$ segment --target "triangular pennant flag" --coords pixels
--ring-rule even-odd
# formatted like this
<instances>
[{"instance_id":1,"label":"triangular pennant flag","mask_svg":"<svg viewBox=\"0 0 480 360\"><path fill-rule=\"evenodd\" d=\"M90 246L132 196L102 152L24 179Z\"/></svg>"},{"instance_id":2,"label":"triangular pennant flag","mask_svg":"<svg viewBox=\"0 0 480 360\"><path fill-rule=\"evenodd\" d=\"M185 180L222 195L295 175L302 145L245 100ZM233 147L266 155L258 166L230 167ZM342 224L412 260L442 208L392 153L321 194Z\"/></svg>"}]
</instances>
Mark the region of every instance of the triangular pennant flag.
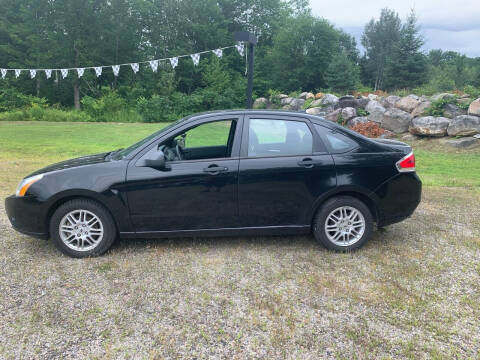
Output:
<instances>
[{"instance_id":1,"label":"triangular pennant flag","mask_svg":"<svg viewBox=\"0 0 480 360\"><path fill-rule=\"evenodd\" d=\"M112 68L114 75L114 76L118 76L120 68L120 65L113 65Z\"/></svg>"},{"instance_id":2,"label":"triangular pennant flag","mask_svg":"<svg viewBox=\"0 0 480 360\"><path fill-rule=\"evenodd\" d=\"M51 69L45 69L46 78L49 79L51 77L52 71Z\"/></svg>"},{"instance_id":3,"label":"triangular pennant flag","mask_svg":"<svg viewBox=\"0 0 480 360\"><path fill-rule=\"evenodd\" d=\"M61 72L62 78L65 79L67 77L68 73L68 69L62 69L60 70Z\"/></svg>"},{"instance_id":4,"label":"triangular pennant flag","mask_svg":"<svg viewBox=\"0 0 480 360\"><path fill-rule=\"evenodd\" d=\"M93 68L95 69L96 76L99 77L102 73L102 67L97 67Z\"/></svg>"},{"instance_id":5,"label":"triangular pennant flag","mask_svg":"<svg viewBox=\"0 0 480 360\"><path fill-rule=\"evenodd\" d=\"M83 68L77 68L76 71L77 69L78 78L81 78L83 76L84 72L85 69Z\"/></svg>"},{"instance_id":6,"label":"triangular pennant flag","mask_svg":"<svg viewBox=\"0 0 480 360\"><path fill-rule=\"evenodd\" d=\"M200 54L198 53L196 54L192 54L190 55L192 59L195 66L197 66L199 63L200 58Z\"/></svg>"},{"instance_id":7,"label":"triangular pennant flag","mask_svg":"<svg viewBox=\"0 0 480 360\"><path fill-rule=\"evenodd\" d=\"M36 74L36 70L35 69L31 69L29 70L31 78L31 79L35 78Z\"/></svg>"},{"instance_id":8,"label":"triangular pennant flag","mask_svg":"<svg viewBox=\"0 0 480 360\"><path fill-rule=\"evenodd\" d=\"M150 66L153 72L157 72L158 66L158 60L152 60L150 61L149 62Z\"/></svg>"},{"instance_id":9,"label":"triangular pennant flag","mask_svg":"<svg viewBox=\"0 0 480 360\"><path fill-rule=\"evenodd\" d=\"M17 79L20 75L21 71L21 70L22 69L15 69L15 75Z\"/></svg>"},{"instance_id":10,"label":"triangular pennant flag","mask_svg":"<svg viewBox=\"0 0 480 360\"><path fill-rule=\"evenodd\" d=\"M238 42L235 46L235 47L241 56L245 55L244 54L244 43L242 42Z\"/></svg>"},{"instance_id":11,"label":"triangular pennant flag","mask_svg":"<svg viewBox=\"0 0 480 360\"><path fill-rule=\"evenodd\" d=\"M7 73L7 69L0 69L2 78L6 78L5 77Z\"/></svg>"},{"instance_id":12,"label":"triangular pennant flag","mask_svg":"<svg viewBox=\"0 0 480 360\"><path fill-rule=\"evenodd\" d=\"M134 73L137 73L139 70L139 64L137 63L132 63L130 64L132 69Z\"/></svg>"},{"instance_id":13,"label":"triangular pennant flag","mask_svg":"<svg viewBox=\"0 0 480 360\"><path fill-rule=\"evenodd\" d=\"M223 50L221 49L215 49L217 50L212 50L212 51L217 57L221 58L223 55Z\"/></svg>"},{"instance_id":14,"label":"triangular pennant flag","mask_svg":"<svg viewBox=\"0 0 480 360\"><path fill-rule=\"evenodd\" d=\"M174 57L169 59L170 61L170 63L173 69L178 65L178 57Z\"/></svg>"}]
</instances>

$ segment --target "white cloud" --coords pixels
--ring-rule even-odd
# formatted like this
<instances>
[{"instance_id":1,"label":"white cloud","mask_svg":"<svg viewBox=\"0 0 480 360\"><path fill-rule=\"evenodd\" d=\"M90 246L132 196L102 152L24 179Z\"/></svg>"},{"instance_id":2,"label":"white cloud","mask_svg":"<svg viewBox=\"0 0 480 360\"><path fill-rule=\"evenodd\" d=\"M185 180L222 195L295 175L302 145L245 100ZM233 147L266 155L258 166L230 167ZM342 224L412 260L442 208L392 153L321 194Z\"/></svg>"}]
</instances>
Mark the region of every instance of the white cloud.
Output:
<instances>
[{"instance_id":1,"label":"white cloud","mask_svg":"<svg viewBox=\"0 0 480 360\"><path fill-rule=\"evenodd\" d=\"M437 0L382 0L369 0L362 2L350 0L337 0L333 1L315 0L310 0L310 4L315 15L323 17L327 19L337 26L343 28L348 32L352 32L358 40L364 25L372 18L378 18L381 9L387 7L398 12L401 18L405 19L412 8L415 10L424 35L426 39L425 49L439 48L458 51L471 56L480 56L480 0L459 0L455 1Z\"/></svg>"}]
</instances>

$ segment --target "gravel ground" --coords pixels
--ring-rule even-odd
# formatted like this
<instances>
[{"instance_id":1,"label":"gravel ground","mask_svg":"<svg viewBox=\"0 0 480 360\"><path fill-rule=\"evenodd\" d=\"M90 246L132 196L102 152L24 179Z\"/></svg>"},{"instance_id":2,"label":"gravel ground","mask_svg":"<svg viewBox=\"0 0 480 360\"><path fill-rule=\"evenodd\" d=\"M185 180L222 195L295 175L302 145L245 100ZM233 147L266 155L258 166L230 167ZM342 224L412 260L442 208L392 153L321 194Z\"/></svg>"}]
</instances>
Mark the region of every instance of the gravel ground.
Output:
<instances>
[{"instance_id":1,"label":"gravel ground","mask_svg":"<svg viewBox=\"0 0 480 360\"><path fill-rule=\"evenodd\" d=\"M62 256L49 241L35 240L12 231L0 203L0 358L107 358L268 358L480 358L480 191L467 189L425 188L423 201L412 219L377 232L362 250L349 254L330 253L317 245L311 237L234 238L119 241L104 257L78 260Z\"/></svg>"}]
</instances>

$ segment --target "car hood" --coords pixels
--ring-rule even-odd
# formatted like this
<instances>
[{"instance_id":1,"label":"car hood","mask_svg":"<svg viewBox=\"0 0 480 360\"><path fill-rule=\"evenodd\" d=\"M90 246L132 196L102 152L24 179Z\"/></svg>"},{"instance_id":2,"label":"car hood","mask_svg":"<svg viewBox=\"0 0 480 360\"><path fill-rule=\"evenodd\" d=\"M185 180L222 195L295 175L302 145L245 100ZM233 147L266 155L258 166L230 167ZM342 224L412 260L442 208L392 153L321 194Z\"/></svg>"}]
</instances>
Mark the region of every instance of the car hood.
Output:
<instances>
[{"instance_id":1,"label":"car hood","mask_svg":"<svg viewBox=\"0 0 480 360\"><path fill-rule=\"evenodd\" d=\"M40 174L46 173L68 169L83 166L95 164L99 163L108 162L107 156L110 152L105 152L107 153L102 153L85 156L64 161L47 166L32 173L28 177Z\"/></svg>"}]
</instances>

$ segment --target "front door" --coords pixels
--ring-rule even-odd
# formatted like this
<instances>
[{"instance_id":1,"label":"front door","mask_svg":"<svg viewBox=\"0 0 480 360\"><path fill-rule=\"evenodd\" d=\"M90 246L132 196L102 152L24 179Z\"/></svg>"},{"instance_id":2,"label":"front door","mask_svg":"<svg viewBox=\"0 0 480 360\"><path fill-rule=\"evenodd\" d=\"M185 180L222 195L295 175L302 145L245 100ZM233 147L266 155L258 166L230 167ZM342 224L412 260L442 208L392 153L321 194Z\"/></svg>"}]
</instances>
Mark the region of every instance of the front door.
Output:
<instances>
[{"instance_id":1,"label":"front door","mask_svg":"<svg viewBox=\"0 0 480 360\"><path fill-rule=\"evenodd\" d=\"M245 117L242 146L242 153L239 170L239 216L242 226L251 227L283 226L290 225L309 225L311 219L308 218L314 204L321 194L336 187L336 175L332 156L327 152L320 139L313 129L308 119L277 116L255 116Z\"/></svg>"},{"instance_id":2,"label":"front door","mask_svg":"<svg viewBox=\"0 0 480 360\"><path fill-rule=\"evenodd\" d=\"M179 130L174 135L154 146L161 148L167 157L166 168L161 170L147 167L129 166L127 173L127 193L132 223L136 232L145 232L191 230L235 227L238 215L237 196L239 159L235 142L235 134L239 128L240 118L230 118L204 122L191 128Z\"/></svg>"}]
</instances>

